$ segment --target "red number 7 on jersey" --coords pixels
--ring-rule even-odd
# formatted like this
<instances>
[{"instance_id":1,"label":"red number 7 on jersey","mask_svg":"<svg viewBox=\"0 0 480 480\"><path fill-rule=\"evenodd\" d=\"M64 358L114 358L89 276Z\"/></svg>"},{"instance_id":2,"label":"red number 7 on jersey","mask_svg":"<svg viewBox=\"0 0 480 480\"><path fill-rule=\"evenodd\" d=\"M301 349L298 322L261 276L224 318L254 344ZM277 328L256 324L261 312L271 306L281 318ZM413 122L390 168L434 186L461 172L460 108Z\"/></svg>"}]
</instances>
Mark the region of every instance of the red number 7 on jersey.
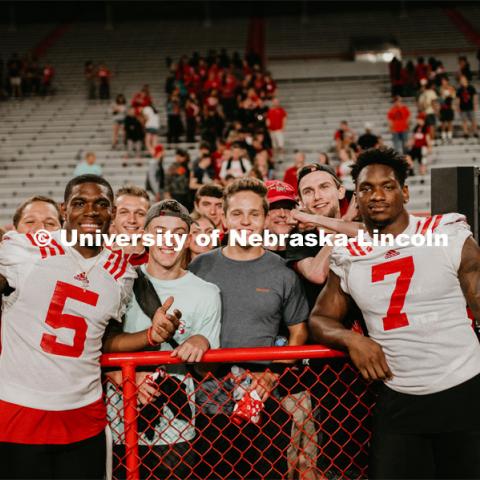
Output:
<instances>
[{"instance_id":1,"label":"red number 7 on jersey","mask_svg":"<svg viewBox=\"0 0 480 480\"><path fill-rule=\"evenodd\" d=\"M66 344L58 341L57 336L45 333L42 337L40 347L46 352L52 354L71 357L78 357L83 353L86 338L87 324L85 318L79 316L63 313L67 299L72 299L92 306L96 306L99 295L95 293L64 282L58 281L56 285L46 317L45 323L56 329L61 328L66 328L74 331L73 345Z\"/></svg>"},{"instance_id":2,"label":"red number 7 on jersey","mask_svg":"<svg viewBox=\"0 0 480 480\"><path fill-rule=\"evenodd\" d=\"M408 317L402 310L404 306L406 294L409 288L414 271L413 257L412 256L372 266L372 283L383 281L387 275L391 275L396 273L400 273L396 281L395 287L392 294L386 316L382 318L385 331L403 327L409 325Z\"/></svg>"}]
</instances>

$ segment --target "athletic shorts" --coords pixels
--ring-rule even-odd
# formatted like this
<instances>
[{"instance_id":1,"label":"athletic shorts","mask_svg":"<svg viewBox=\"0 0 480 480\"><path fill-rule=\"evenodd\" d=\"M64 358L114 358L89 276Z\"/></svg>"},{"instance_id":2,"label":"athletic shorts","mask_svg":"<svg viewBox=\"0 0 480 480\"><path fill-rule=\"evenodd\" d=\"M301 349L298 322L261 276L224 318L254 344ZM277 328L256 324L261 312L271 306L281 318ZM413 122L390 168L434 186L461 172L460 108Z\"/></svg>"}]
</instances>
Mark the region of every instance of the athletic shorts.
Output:
<instances>
[{"instance_id":1,"label":"athletic shorts","mask_svg":"<svg viewBox=\"0 0 480 480\"><path fill-rule=\"evenodd\" d=\"M460 112L460 116L462 121L468 121L472 122L475 118L475 112L472 110L463 110L461 111Z\"/></svg>"},{"instance_id":2,"label":"athletic shorts","mask_svg":"<svg viewBox=\"0 0 480 480\"><path fill-rule=\"evenodd\" d=\"M383 385L375 407L374 418L375 429L388 432L410 434L429 434L460 431L480 431L480 415L478 415L478 404L480 397L480 374L463 383L443 391L432 394L422 395L414 395L397 392Z\"/></svg>"},{"instance_id":3,"label":"athletic shorts","mask_svg":"<svg viewBox=\"0 0 480 480\"><path fill-rule=\"evenodd\" d=\"M427 114L425 120L425 125L428 126L435 126L436 122L436 115L434 114Z\"/></svg>"}]
</instances>

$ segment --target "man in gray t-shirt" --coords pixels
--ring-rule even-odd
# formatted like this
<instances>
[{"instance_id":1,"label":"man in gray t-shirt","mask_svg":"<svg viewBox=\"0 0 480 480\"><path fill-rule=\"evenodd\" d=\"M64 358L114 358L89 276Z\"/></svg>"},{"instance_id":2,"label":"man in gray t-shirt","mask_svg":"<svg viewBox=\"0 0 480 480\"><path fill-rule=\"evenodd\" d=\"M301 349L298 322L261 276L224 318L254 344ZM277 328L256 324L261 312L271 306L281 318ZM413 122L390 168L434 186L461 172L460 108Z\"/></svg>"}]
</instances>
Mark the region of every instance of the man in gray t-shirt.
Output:
<instances>
[{"instance_id":1,"label":"man in gray t-shirt","mask_svg":"<svg viewBox=\"0 0 480 480\"><path fill-rule=\"evenodd\" d=\"M227 187L224 193L225 224L230 233L230 239L235 238L234 231L246 234L247 245L231 244L223 248L198 256L190 265L190 270L201 278L218 286L221 292L222 306L222 321L220 343L223 348L273 346L281 325L285 322L289 332L289 345L303 345L307 338L306 322L309 312L306 297L296 273L289 269L281 258L260 246L248 245L255 235L263 234L268 208L266 197L267 189L263 182L253 178L243 178L235 181ZM287 478L287 464L285 456L278 452L286 452L290 440L288 416L271 393L278 381L279 374L266 370L266 365L251 365L249 369L253 381L252 385L265 403L261 428L253 424L244 425L240 430L231 432L227 447L218 432L223 430L221 424L209 434L205 430L202 435L207 438L222 451L222 458L215 473L221 477L231 473L231 465L235 465L235 473L238 477ZM222 421L220 415L207 421L207 426ZM218 461L210 459L210 466ZM241 459L238 458L238 452L242 452Z\"/></svg>"},{"instance_id":2,"label":"man in gray t-shirt","mask_svg":"<svg viewBox=\"0 0 480 480\"><path fill-rule=\"evenodd\" d=\"M250 260L234 260L224 254L225 249L217 249L196 258L188 268L199 277L218 286L221 290L222 306L222 324L220 342L222 348L272 346L283 321L292 330L296 326L303 328L309 313L307 302L299 279L295 272L288 268L280 257L265 250L260 257Z\"/></svg>"}]
</instances>

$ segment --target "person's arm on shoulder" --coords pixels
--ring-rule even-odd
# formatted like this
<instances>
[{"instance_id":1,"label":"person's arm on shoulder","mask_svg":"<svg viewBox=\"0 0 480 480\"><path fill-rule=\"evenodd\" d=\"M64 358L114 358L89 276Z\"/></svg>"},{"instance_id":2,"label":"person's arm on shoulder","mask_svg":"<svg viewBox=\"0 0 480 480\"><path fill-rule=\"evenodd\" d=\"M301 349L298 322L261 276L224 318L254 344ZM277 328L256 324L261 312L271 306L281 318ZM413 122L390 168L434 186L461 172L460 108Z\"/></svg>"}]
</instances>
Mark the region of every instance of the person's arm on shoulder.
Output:
<instances>
[{"instance_id":1,"label":"person's arm on shoulder","mask_svg":"<svg viewBox=\"0 0 480 480\"><path fill-rule=\"evenodd\" d=\"M297 210L292 210L292 218L300 222L313 224L319 227L338 233L344 234L350 237L357 237L358 231L365 228L363 224L359 222L348 221L341 219L332 218L320 215L311 214Z\"/></svg>"},{"instance_id":2,"label":"person's arm on shoulder","mask_svg":"<svg viewBox=\"0 0 480 480\"><path fill-rule=\"evenodd\" d=\"M103 350L106 353L119 352L129 352L142 350L154 344L158 345L172 338L179 325L181 316L181 312L175 309L171 315L167 313L174 301L173 297L169 297L156 312L152 320L152 326L148 329L135 333L126 333L121 331L121 329L109 328L105 335L103 342Z\"/></svg>"},{"instance_id":3,"label":"person's arm on shoulder","mask_svg":"<svg viewBox=\"0 0 480 480\"><path fill-rule=\"evenodd\" d=\"M464 295L468 305L472 311L476 324L480 326L480 247L473 238L468 238L465 242L462 249L460 267L458 273L460 284Z\"/></svg>"},{"instance_id":4,"label":"person's arm on shoulder","mask_svg":"<svg viewBox=\"0 0 480 480\"><path fill-rule=\"evenodd\" d=\"M294 269L310 282L320 285L324 284L327 280L329 272L329 258L332 248L329 246L325 246L313 257L308 257L298 261L294 265Z\"/></svg>"},{"instance_id":5,"label":"person's arm on shoulder","mask_svg":"<svg viewBox=\"0 0 480 480\"><path fill-rule=\"evenodd\" d=\"M383 351L380 345L371 339L346 328L342 322L350 307L351 298L342 290L339 277L331 270L326 285L320 294L312 311L309 321L310 330L314 340L320 344L348 352L352 361L366 380L382 380L391 378L393 375L388 365Z\"/></svg>"}]
</instances>

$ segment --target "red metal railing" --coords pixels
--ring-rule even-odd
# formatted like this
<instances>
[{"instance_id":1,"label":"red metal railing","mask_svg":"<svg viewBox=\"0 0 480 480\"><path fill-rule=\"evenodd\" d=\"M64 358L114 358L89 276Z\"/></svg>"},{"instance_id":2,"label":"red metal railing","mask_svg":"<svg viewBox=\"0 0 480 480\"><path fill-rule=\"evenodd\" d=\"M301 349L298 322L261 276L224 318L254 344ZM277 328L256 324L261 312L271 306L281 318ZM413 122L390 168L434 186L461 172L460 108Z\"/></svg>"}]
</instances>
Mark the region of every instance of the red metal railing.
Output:
<instances>
[{"instance_id":1,"label":"red metal railing","mask_svg":"<svg viewBox=\"0 0 480 480\"><path fill-rule=\"evenodd\" d=\"M279 384L283 385L283 394L279 394L269 414L266 408L263 419L266 428L272 424L277 432L271 441L274 448L279 436L292 436L277 449L278 457L285 457L286 471L271 458L262 459L264 452L254 444L256 436L261 436L262 426L235 427L228 416L219 415L224 423L219 428L214 416L207 416L206 429L202 431L197 423L201 413L197 406L192 418L196 431L196 437L190 444L197 457L194 462L190 461L188 473L179 474L176 466L161 478L206 478L223 476L222 472L229 471L238 478L245 465L238 466L244 452L237 449L225 452L241 436L248 438L247 430L254 432L248 449L254 452L246 464L254 478L301 478L308 479L366 477L367 450L370 434L368 423L374 400L373 395L343 353L320 346L290 347L225 349L211 350L204 355L203 362L214 363L242 364L272 360L318 359L315 366L305 366L300 374L298 369L277 363L271 364L281 368ZM118 430L117 421L123 420L124 429L116 435L118 443L124 444L124 453L116 457L113 477L134 480L145 478L155 479L161 477L150 464L145 474L144 455L138 450L144 436L138 429L139 420L148 426L153 420L143 418L144 406L139 403L136 375L138 367L177 365L183 363L177 358L171 357L169 352L144 352L140 353L102 355L101 367L119 367L122 372L122 382L117 391L123 402L120 407L113 405L112 397L107 393L107 405L113 413L110 417L112 431ZM206 395L200 380L186 403L192 401L192 397L201 394L211 403L217 402L220 411L225 407L224 402L215 400L210 390ZM201 433L213 429L218 438L210 436L205 448ZM287 415L291 423L282 423L274 418L280 412ZM322 409L321 420L313 419L313 406ZM225 396L232 405L232 391L228 391ZM164 461L163 453L157 455L159 465ZM307 393L302 397L292 392L300 390ZM231 380L233 376L229 373L221 378ZM161 451L169 453L170 443ZM307 371L311 380L304 384ZM117 473L122 468L124 477ZM284 384L283 379L289 377L289 381ZM311 403L305 407L304 399ZM145 451L146 447L142 445L139 450ZM298 452L293 455L294 445ZM258 459L265 461L259 466ZM209 374L210 379L217 378Z\"/></svg>"}]
</instances>

